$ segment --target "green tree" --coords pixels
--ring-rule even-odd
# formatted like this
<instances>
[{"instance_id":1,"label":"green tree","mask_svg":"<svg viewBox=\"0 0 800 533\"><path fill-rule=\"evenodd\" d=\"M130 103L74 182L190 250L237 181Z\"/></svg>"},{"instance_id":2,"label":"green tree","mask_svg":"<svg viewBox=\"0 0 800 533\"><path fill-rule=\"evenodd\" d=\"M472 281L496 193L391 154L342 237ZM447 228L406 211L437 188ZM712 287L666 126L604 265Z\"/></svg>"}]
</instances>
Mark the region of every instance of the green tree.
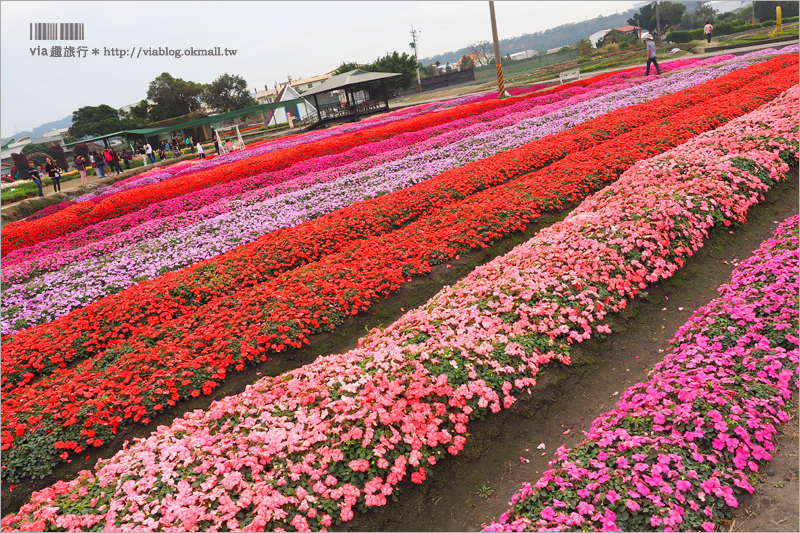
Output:
<instances>
[{"instance_id":1,"label":"green tree","mask_svg":"<svg viewBox=\"0 0 800 533\"><path fill-rule=\"evenodd\" d=\"M798 13L800 4L795 1L759 1L755 3L754 11L756 19L760 21L767 21L776 20L776 7L780 6L782 18L798 16Z\"/></svg>"},{"instance_id":2,"label":"green tree","mask_svg":"<svg viewBox=\"0 0 800 533\"><path fill-rule=\"evenodd\" d=\"M205 85L172 77L169 73L164 72L149 83L147 98L155 103L149 111L150 120L159 121L188 114L199 109Z\"/></svg>"},{"instance_id":3,"label":"green tree","mask_svg":"<svg viewBox=\"0 0 800 533\"><path fill-rule=\"evenodd\" d=\"M672 29L678 28L686 10L686 6L682 4L665 1L658 2L661 32L665 33ZM657 28L655 4L651 3L641 7L638 14L632 18L627 20L629 24L639 26L649 30L655 35Z\"/></svg>"},{"instance_id":4,"label":"green tree","mask_svg":"<svg viewBox=\"0 0 800 533\"><path fill-rule=\"evenodd\" d=\"M203 95L203 100L211 107L223 113L259 104L249 93L246 80L240 76L225 73L206 86Z\"/></svg>"},{"instance_id":5,"label":"green tree","mask_svg":"<svg viewBox=\"0 0 800 533\"><path fill-rule=\"evenodd\" d=\"M461 70L466 70L474 67L474 63L471 58L470 59L467 55L463 55L461 59Z\"/></svg>"},{"instance_id":6,"label":"green tree","mask_svg":"<svg viewBox=\"0 0 800 533\"><path fill-rule=\"evenodd\" d=\"M68 131L69 135L76 139L99 136L127 129L134 129L141 126L140 122L132 119L121 119L117 110L107 105L103 104L99 106L89 106L83 107L73 112L72 124Z\"/></svg>"},{"instance_id":7,"label":"green tree","mask_svg":"<svg viewBox=\"0 0 800 533\"><path fill-rule=\"evenodd\" d=\"M404 89L410 87L416 80L416 70L418 66L416 58L405 53L400 54L395 51L376 60L372 63L370 70L376 72L390 72L402 74L399 77L387 79L386 86L390 89Z\"/></svg>"},{"instance_id":8,"label":"green tree","mask_svg":"<svg viewBox=\"0 0 800 533\"><path fill-rule=\"evenodd\" d=\"M140 103L131 107L128 113L128 117L133 119L143 121L141 122L145 123L149 122L149 105L148 101L143 99Z\"/></svg>"},{"instance_id":9,"label":"green tree","mask_svg":"<svg viewBox=\"0 0 800 533\"><path fill-rule=\"evenodd\" d=\"M21 152L26 155L38 152L46 152L48 149L48 145L43 143L32 143L23 146Z\"/></svg>"},{"instance_id":10,"label":"green tree","mask_svg":"<svg viewBox=\"0 0 800 533\"><path fill-rule=\"evenodd\" d=\"M711 21L713 23L718 12L709 4L702 4L693 11L684 15L678 29L685 30L690 30L704 27L707 21Z\"/></svg>"},{"instance_id":11,"label":"green tree","mask_svg":"<svg viewBox=\"0 0 800 533\"><path fill-rule=\"evenodd\" d=\"M334 73L334 75L342 74L348 72L358 69L368 71L372 71L371 66L369 65L364 65L353 62L343 62L340 66Z\"/></svg>"},{"instance_id":12,"label":"green tree","mask_svg":"<svg viewBox=\"0 0 800 533\"><path fill-rule=\"evenodd\" d=\"M580 39L576 44L577 49L579 53L579 57L586 57L592 54L592 45L590 41L585 39Z\"/></svg>"}]
</instances>

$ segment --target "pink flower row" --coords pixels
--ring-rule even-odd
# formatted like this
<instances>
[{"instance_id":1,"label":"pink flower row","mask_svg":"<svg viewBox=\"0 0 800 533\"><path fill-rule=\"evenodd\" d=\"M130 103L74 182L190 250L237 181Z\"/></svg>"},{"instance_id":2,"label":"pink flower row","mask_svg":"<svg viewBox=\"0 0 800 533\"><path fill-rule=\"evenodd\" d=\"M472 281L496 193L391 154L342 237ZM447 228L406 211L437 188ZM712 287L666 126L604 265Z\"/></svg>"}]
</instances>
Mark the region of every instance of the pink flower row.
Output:
<instances>
[{"instance_id":1,"label":"pink flower row","mask_svg":"<svg viewBox=\"0 0 800 533\"><path fill-rule=\"evenodd\" d=\"M569 363L569 344L611 330L601 322L607 312L619 310L648 283L671 276L703 243L709 227L743 220L748 207L789 168L781 158L797 158L797 86L775 101L718 129L626 171L618 182L589 199L564 220L443 291L423 307L408 313L384 331L374 330L347 354L329 356L279 377L262 379L242 393L214 403L207 411L196 410L99 464L96 473L82 471L74 481L59 483L33 495L31 503L1 521L4 529L42 530L48 528L163 529L296 530L319 529L353 518L355 510L386 504L401 479L422 482L439 457L463 450L469 421L513 404L514 393L534 387L540 366L555 359Z\"/></svg>"},{"instance_id":2,"label":"pink flower row","mask_svg":"<svg viewBox=\"0 0 800 533\"><path fill-rule=\"evenodd\" d=\"M550 468L533 487L527 482L510 502L511 508L483 531L570 530L634 531L660 528L666 531L713 530L726 518L726 511L738 506L737 492L754 492L748 478L770 459L777 426L789 419L787 403L795 387L798 354L798 235L800 216L794 215L781 224L753 255L734 270L730 284L720 287L720 297L694 313L672 340L674 349L656 366L648 381L631 386L612 410L595 419L584 441L570 451L560 446Z\"/></svg>"}]
</instances>

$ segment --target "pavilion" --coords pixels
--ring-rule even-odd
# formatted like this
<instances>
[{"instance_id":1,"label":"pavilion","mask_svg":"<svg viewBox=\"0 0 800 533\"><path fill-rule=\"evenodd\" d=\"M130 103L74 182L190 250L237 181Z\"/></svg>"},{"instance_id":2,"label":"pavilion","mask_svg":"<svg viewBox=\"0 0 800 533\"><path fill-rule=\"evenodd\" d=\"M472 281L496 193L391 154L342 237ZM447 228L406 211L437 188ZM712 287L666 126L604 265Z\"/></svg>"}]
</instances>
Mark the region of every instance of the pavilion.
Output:
<instances>
[{"instance_id":1,"label":"pavilion","mask_svg":"<svg viewBox=\"0 0 800 533\"><path fill-rule=\"evenodd\" d=\"M311 127L320 127L330 123L349 121L357 122L361 117L377 113L389 111L388 96L385 83L386 79L402 75L397 73L369 72L359 69L333 76L329 78L321 84L301 94L304 99L313 98L313 104L317 111L318 121Z\"/></svg>"}]
</instances>

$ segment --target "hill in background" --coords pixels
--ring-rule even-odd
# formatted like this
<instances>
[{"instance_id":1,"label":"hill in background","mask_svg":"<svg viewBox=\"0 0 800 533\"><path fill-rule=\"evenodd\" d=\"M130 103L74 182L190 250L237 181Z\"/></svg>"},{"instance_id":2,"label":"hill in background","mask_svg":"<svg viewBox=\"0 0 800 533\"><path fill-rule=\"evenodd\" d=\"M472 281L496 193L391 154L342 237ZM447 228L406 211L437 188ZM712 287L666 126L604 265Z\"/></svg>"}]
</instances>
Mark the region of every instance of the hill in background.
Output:
<instances>
[{"instance_id":1,"label":"hill in background","mask_svg":"<svg viewBox=\"0 0 800 533\"><path fill-rule=\"evenodd\" d=\"M17 139L18 140L24 137L39 138L45 133L49 132L55 129L70 127L72 124L72 114L62 119L46 123L36 127L31 131L22 131L11 136L2 138L2 142L4 142L11 138Z\"/></svg>"}]
</instances>

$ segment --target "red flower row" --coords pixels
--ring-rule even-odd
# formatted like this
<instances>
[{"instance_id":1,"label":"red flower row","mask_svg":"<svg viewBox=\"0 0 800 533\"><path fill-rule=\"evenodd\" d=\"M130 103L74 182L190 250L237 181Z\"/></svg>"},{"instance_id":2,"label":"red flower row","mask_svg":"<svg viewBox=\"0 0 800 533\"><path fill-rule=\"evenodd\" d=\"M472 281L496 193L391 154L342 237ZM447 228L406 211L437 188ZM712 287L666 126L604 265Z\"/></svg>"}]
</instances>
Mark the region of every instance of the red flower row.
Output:
<instances>
[{"instance_id":1,"label":"red flower row","mask_svg":"<svg viewBox=\"0 0 800 533\"><path fill-rule=\"evenodd\" d=\"M138 210L150 204L177 197L211 186L234 181L260 173L281 170L301 161L320 156L335 154L366 143L375 142L407 132L415 131L518 103L520 98L534 98L542 93L534 93L511 99L493 100L459 106L368 129L327 138L315 142L278 150L177 179L166 180L152 185L120 192L97 203L83 202L43 218L32 221L9 224L2 232L2 257L16 249L22 248L69 233L90 225ZM578 85L588 85L615 73L608 74L558 87L554 91Z\"/></svg>"},{"instance_id":2,"label":"red flower row","mask_svg":"<svg viewBox=\"0 0 800 533\"><path fill-rule=\"evenodd\" d=\"M656 124L645 126L512 183L486 191L385 236L363 240L321 261L293 270L272 281L225 298L217 298L192 316L162 322L157 318L137 331L137 336L72 369L61 371L5 396L3 446L11 456L24 453L31 443L30 429L57 431L61 443L76 447L89 431L95 432L89 439L108 441L125 418L147 422L147 417L180 399L210 393L231 366L241 370L246 362L266 358L265 352L302 346L312 332L331 328L346 316L368 308L370 302L399 288L409 274L429 271L431 265L521 228L543 208L559 206L562 201L574 201L617 176L636 161L664 151L759 106L793 84L796 75L792 67L768 76L773 62L739 78L757 80L738 91L735 77L704 86L707 93L718 97L695 106L668 102L673 115ZM523 153L516 153L517 162L524 164ZM43 462L31 468L49 469ZM664 111L657 100L649 104ZM797 63L787 59L782 65ZM35 442L41 443L40 431Z\"/></svg>"}]
</instances>

